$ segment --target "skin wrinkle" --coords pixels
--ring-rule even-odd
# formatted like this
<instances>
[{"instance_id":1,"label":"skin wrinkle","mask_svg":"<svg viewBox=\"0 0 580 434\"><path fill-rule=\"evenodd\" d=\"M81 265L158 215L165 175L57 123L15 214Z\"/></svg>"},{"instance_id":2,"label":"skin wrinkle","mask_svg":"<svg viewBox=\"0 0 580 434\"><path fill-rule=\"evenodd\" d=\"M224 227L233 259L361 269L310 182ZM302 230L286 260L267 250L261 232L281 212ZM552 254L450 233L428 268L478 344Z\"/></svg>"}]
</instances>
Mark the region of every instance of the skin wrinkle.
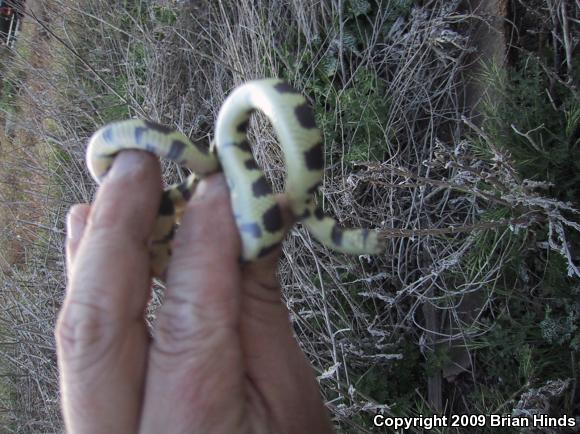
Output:
<instances>
[{"instance_id":1,"label":"skin wrinkle","mask_svg":"<svg viewBox=\"0 0 580 434\"><path fill-rule=\"evenodd\" d=\"M82 324L84 329L92 330L93 334L101 339L110 333L103 333L110 330L121 329L130 323L142 323L143 319L142 312L137 313L133 318L125 312L110 307L116 307L117 302L106 297L93 298L89 294L76 292L67 297L58 319L56 331L57 335L64 340L65 343L69 345L68 351L72 351L76 344L75 340L79 340L79 333L75 328ZM75 286L75 279L71 279L69 286ZM87 338L81 335L83 341ZM125 286L131 286L128 282Z\"/></svg>"},{"instance_id":2,"label":"skin wrinkle","mask_svg":"<svg viewBox=\"0 0 580 434\"><path fill-rule=\"evenodd\" d=\"M74 299L74 293L72 297L68 297L59 315L57 322L55 333L60 343L59 347L64 354L66 352L68 361L78 363L72 373L81 375L91 366L98 366L102 360L120 352L113 349L115 347L122 348L127 335L133 332L146 333L142 315L132 318L122 313L108 308L102 303ZM82 355L91 355L90 359L84 360ZM125 334L119 335L117 330L125 330Z\"/></svg>"},{"instance_id":3,"label":"skin wrinkle","mask_svg":"<svg viewBox=\"0 0 580 434\"><path fill-rule=\"evenodd\" d=\"M69 361L75 361L76 365L75 373L80 374L90 366L96 365L99 360L111 353L111 347L115 346L116 341L112 335L117 327L116 322L106 322L93 319L99 316L89 315L89 319L84 315L79 315L78 306L87 307L86 303L71 303L65 309L59 319L57 324L56 333L61 345L62 351L66 353ZM86 360L87 353L91 355L90 359ZM97 311L101 311L101 308L96 308ZM92 307L89 311L95 311ZM86 314L86 310L81 312Z\"/></svg>"},{"instance_id":4,"label":"skin wrinkle","mask_svg":"<svg viewBox=\"0 0 580 434\"><path fill-rule=\"evenodd\" d=\"M274 413L265 396L262 392L257 384L255 383L253 378L249 375L245 375L245 380L246 386L245 390L250 402L255 402L254 407L262 411L262 420L267 421L269 426L264 428L265 429L261 432L268 433L282 432L279 430L274 430L270 421L274 421ZM248 432L258 434L259 430L253 429Z\"/></svg>"},{"instance_id":5,"label":"skin wrinkle","mask_svg":"<svg viewBox=\"0 0 580 434\"><path fill-rule=\"evenodd\" d=\"M225 355L231 354L232 342L237 342L237 330L227 329L223 329L208 333L200 331L196 333L195 340L189 342L196 343L188 348L176 349L175 345L171 344L168 346L173 347L168 349L162 344L158 344L151 348L150 363L160 369L161 372L172 373L177 376L178 375L188 373L187 375L182 375L183 381L195 384L194 388L199 390L204 388L200 386L199 382L213 381L221 376L207 376L204 374L213 369L216 360L223 360ZM233 352L233 358L238 362L237 352ZM183 363L187 361L191 363Z\"/></svg>"},{"instance_id":6,"label":"skin wrinkle","mask_svg":"<svg viewBox=\"0 0 580 434\"><path fill-rule=\"evenodd\" d=\"M279 285L265 285L255 282L247 284L244 291L244 300L254 301L255 302L264 303L270 306L275 307L280 305L280 292L281 290Z\"/></svg>"},{"instance_id":7,"label":"skin wrinkle","mask_svg":"<svg viewBox=\"0 0 580 434\"><path fill-rule=\"evenodd\" d=\"M188 294L182 294L172 293L167 295L164 305L162 319L166 318L172 322L177 316L182 321L194 321L200 323L210 323L216 322L216 326L220 326L223 321L223 326L236 326L238 321L238 316L239 296L235 296L230 299L226 298L222 300L204 300ZM234 318L234 322L222 320L227 316ZM219 285L202 285L205 287L215 289Z\"/></svg>"},{"instance_id":8,"label":"skin wrinkle","mask_svg":"<svg viewBox=\"0 0 580 434\"><path fill-rule=\"evenodd\" d=\"M223 274L223 268L214 262L216 261L198 259L194 266L190 265L192 262L189 256L180 255L181 249L179 245L174 245L173 253L174 252L172 265L169 268L169 275L167 283L167 287L174 287L180 285L188 284L190 275L197 274L195 273L215 272L215 278L210 282L197 281L195 286L214 287L221 288L225 286L230 286L233 276L228 276ZM187 275L179 276L174 276L174 273L171 273L172 269L185 269L185 267L189 267L189 271ZM197 252L201 254L203 252Z\"/></svg>"},{"instance_id":9,"label":"skin wrinkle","mask_svg":"<svg viewBox=\"0 0 580 434\"><path fill-rule=\"evenodd\" d=\"M231 285L230 279L219 270L215 271L219 273L212 281L197 280L196 284L197 290L189 293L179 293L172 291L167 291L165 302L159 313L158 324L166 322L175 324L178 317L183 324L209 324L213 327L237 327L239 319L239 310L240 298L239 294L228 295L227 290ZM181 278L169 279L167 287L183 287L189 284L185 276ZM200 288L210 288L215 294L209 294L209 291ZM218 299L216 294L221 294ZM195 274L195 270L190 271Z\"/></svg>"},{"instance_id":10,"label":"skin wrinkle","mask_svg":"<svg viewBox=\"0 0 580 434\"><path fill-rule=\"evenodd\" d=\"M125 378L135 371L139 371L139 364L145 363L145 357L139 357L140 363L129 366L121 361L135 355L137 340L147 340L147 335L142 322L129 327L124 327L126 333L118 339L107 339L110 345L108 349L102 353L101 357L95 357L98 353L93 353L94 359L90 365L90 369L82 364L74 365L74 358L69 358L68 363L71 367L61 379L67 386L71 393L63 393L63 403L79 409L81 414L86 413L91 414L85 409L92 409L96 406L101 406L106 403L100 402L93 394L83 395L82 391L88 387L93 388L95 384L108 383L112 379ZM118 380L114 380L130 394L137 396L141 395L143 391L143 384L127 382L118 383ZM59 345L59 353L64 349ZM71 399L70 396L76 396L76 399ZM70 389L77 390L74 394ZM63 354L58 354L60 360ZM99 424L100 429L105 429Z\"/></svg>"},{"instance_id":11,"label":"skin wrinkle","mask_svg":"<svg viewBox=\"0 0 580 434\"><path fill-rule=\"evenodd\" d=\"M174 317L168 314L161 320L157 322L152 349L152 354L158 352L167 356L178 358L180 353L199 354L204 354L206 351L211 350L212 344L215 340L221 341L219 338L222 333L226 333L230 336L234 335L238 335L237 329L238 325L229 325L225 324L221 326L212 324L212 327L195 327L199 322L196 317L189 318L185 318L178 316Z\"/></svg>"},{"instance_id":12,"label":"skin wrinkle","mask_svg":"<svg viewBox=\"0 0 580 434\"><path fill-rule=\"evenodd\" d=\"M231 383L230 379L230 366L242 366L242 361L237 359L242 352L232 344L231 336L224 336L222 340L211 342L210 348L200 349L201 358L192 358L188 365L183 359L181 364L184 369L179 369L177 365L172 373L165 381L164 385L171 390L181 391L181 399L176 401L176 405L186 404L188 408L187 416L192 419L189 425L191 432L215 432L216 427L224 416L224 407L220 406L219 399L214 402L208 397L239 397L243 397L243 384L239 382ZM151 357L151 363L155 364L168 361L158 357ZM205 415L207 420L201 417L202 427L196 416ZM207 415L214 415L214 417L207 419ZM226 363L230 357L232 362ZM169 360L170 364L176 360ZM209 371L213 375L206 375Z\"/></svg>"},{"instance_id":13,"label":"skin wrinkle","mask_svg":"<svg viewBox=\"0 0 580 434\"><path fill-rule=\"evenodd\" d=\"M111 365L117 366L122 364L118 362L127 357L128 352L133 352L133 346L130 344L131 340L127 338L135 332L145 338L146 332L139 325L138 329L131 327L125 339L111 340L106 351L101 352L100 354L94 353L91 360L83 360L83 362L90 362L90 364L86 363L84 365L80 363L75 369L69 371L67 375L69 385L80 385L104 382L110 377L118 377L117 373L125 371L122 369L110 369ZM72 364L74 357L68 359ZM112 364L108 362L112 360L116 362ZM88 367L92 367L89 371Z\"/></svg>"},{"instance_id":14,"label":"skin wrinkle","mask_svg":"<svg viewBox=\"0 0 580 434\"><path fill-rule=\"evenodd\" d=\"M95 249L102 249L119 250L119 245L124 250L130 251L134 254L140 255L145 257L149 256L148 236L138 236L138 234L131 234L121 227L114 227L108 230L103 225L96 225L91 222L89 217L88 225L93 235L84 242L91 245L86 248Z\"/></svg>"}]
</instances>

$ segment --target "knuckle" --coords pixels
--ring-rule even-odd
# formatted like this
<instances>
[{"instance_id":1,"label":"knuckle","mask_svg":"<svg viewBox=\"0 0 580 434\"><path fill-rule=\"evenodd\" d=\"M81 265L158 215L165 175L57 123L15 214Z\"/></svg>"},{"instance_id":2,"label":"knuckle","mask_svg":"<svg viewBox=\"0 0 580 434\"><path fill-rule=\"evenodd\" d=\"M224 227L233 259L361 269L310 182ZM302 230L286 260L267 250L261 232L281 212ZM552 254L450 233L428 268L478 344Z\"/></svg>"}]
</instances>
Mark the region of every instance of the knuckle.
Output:
<instances>
[{"instance_id":1,"label":"knuckle","mask_svg":"<svg viewBox=\"0 0 580 434\"><path fill-rule=\"evenodd\" d=\"M207 328L203 328L197 327L192 319L193 315L186 313L187 309L182 306L177 312L167 312L159 318L156 331L155 339L157 347L165 353L172 354L179 354L185 352L208 340L211 333Z\"/></svg>"},{"instance_id":2,"label":"knuckle","mask_svg":"<svg viewBox=\"0 0 580 434\"><path fill-rule=\"evenodd\" d=\"M81 370L96 363L110 352L114 339L115 322L100 306L77 302L69 302L59 313L55 330L55 340L61 357Z\"/></svg>"},{"instance_id":3,"label":"knuckle","mask_svg":"<svg viewBox=\"0 0 580 434\"><path fill-rule=\"evenodd\" d=\"M186 359L190 360L200 354L207 355L222 342L222 338L232 331L232 327L228 326L224 321L218 321L214 318L207 318L207 310L190 302L172 302L168 300L165 304L164 312L160 313L156 326L153 349L156 353L166 359L171 359L177 362Z\"/></svg>"}]
</instances>

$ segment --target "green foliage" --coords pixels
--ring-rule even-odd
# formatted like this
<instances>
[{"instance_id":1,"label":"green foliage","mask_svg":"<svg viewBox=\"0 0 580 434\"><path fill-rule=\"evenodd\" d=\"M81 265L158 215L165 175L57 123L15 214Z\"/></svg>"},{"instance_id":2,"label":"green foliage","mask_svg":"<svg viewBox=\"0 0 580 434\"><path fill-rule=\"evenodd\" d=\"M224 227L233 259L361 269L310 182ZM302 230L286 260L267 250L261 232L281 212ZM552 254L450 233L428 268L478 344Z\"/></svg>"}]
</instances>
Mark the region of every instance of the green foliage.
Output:
<instances>
[{"instance_id":1,"label":"green foliage","mask_svg":"<svg viewBox=\"0 0 580 434\"><path fill-rule=\"evenodd\" d=\"M555 299L552 303L546 306L545 311L545 318L541 321L540 326L543 338L549 343L559 345L569 344L572 350L578 351L578 344L580 340L580 302L577 297L573 299L565 297Z\"/></svg>"},{"instance_id":2,"label":"green foliage","mask_svg":"<svg viewBox=\"0 0 580 434\"><path fill-rule=\"evenodd\" d=\"M2 83L2 87L0 99L0 111L3 113L14 113L16 110L16 106L15 102L18 88L14 85L13 81L9 79L5 79Z\"/></svg>"},{"instance_id":3,"label":"green foliage","mask_svg":"<svg viewBox=\"0 0 580 434\"><path fill-rule=\"evenodd\" d=\"M349 162L364 160L373 160L382 161L385 156L385 145L386 139L384 129L389 111L389 101L385 98L386 92L384 83L378 79L375 72L360 67L354 78L354 86L345 90L340 99L340 106L344 109L345 127L345 137L349 142L349 148L345 158Z\"/></svg>"},{"instance_id":4,"label":"green foliage","mask_svg":"<svg viewBox=\"0 0 580 434\"><path fill-rule=\"evenodd\" d=\"M533 385L542 383L548 379L573 377L575 368L564 361L569 360L570 351L578 351L574 346L578 337L578 303L571 300L550 298L546 308L546 300L533 298L523 290L517 290L506 288L503 292L509 297L503 314L496 319L490 331L468 345L477 354L478 366L477 376L482 380L471 397L473 408L490 411L498 403L507 401ZM560 305L556 312L552 306ZM495 403L490 407L486 400ZM554 266L546 263L546 269ZM489 395L493 390L493 400Z\"/></svg>"},{"instance_id":5,"label":"green foliage","mask_svg":"<svg viewBox=\"0 0 580 434\"><path fill-rule=\"evenodd\" d=\"M0 85L0 113L17 113L19 109L17 102L17 97L20 91L22 85L25 81L28 73L27 68L23 65L26 65L26 60L30 59L32 53L29 42L25 40L19 40L15 46L16 56L6 47L1 53L3 57L0 67L0 75L3 77Z\"/></svg>"},{"instance_id":6,"label":"green foliage","mask_svg":"<svg viewBox=\"0 0 580 434\"><path fill-rule=\"evenodd\" d=\"M498 69L490 69L488 76L490 87L504 90L503 95L491 96L486 102L484 110L486 118L484 125L485 130L493 142L510 151L520 173L526 178L536 180L548 180L554 184L553 193L558 198L580 204L580 125L580 105L568 88L553 80L541 65L540 60L533 56L528 56L521 61L517 68L501 74Z\"/></svg>"},{"instance_id":7,"label":"green foliage","mask_svg":"<svg viewBox=\"0 0 580 434\"><path fill-rule=\"evenodd\" d=\"M517 235L507 229L499 231L495 230L482 230L475 239L473 247L468 251L464 258L465 269L464 271L469 273L468 276L475 276L482 273L495 263L493 260L497 252L506 252L508 258L516 259L516 257L509 254L514 252ZM490 210L482 215L481 221L493 220L508 217L506 209L497 209L495 210ZM501 264L505 267L509 264L507 260Z\"/></svg>"},{"instance_id":8,"label":"green foliage","mask_svg":"<svg viewBox=\"0 0 580 434\"><path fill-rule=\"evenodd\" d=\"M488 331L475 340L468 343L468 347L477 358L477 380L474 392L467 401L469 408L483 412L490 412L503 405L529 388L551 379L573 377L575 368L565 361L570 360L570 351L578 351L580 304L577 300L580 286L577 281L567 276L565 260L559 255L534 252L526 255L529 246L546 240L546 229L539 229L533 238L529 232L514 233L507 230L503 232L487 231L478 236L472 250L466 257L466 264L475 272L484 272L486 266L497 256L496 251L503 254L501 279L489 286L488 295L494 301L496 314L493 323L484 317L479 323L481 328ZM501 219L503 209L498 209L488 217Z\"/></svg>"},{"instance_id":9,"label":"green foliage","mask_svg":"<svg viewBox=\"0 0 580 434\"><path fill-rule=\"evenodd\" d=\"M535 360L542 364L540 355L545 349L541 350L536 346L539 341L538 329L535 322L535 314L523 313L518 319L502 316L497 322L489 333L470 344L470 348L479 350L477 354L479 368L478 378L485 378L485 385L494 387L497 392L506 399L522 387L535 381L537 371L545 366L536 366ZM475 401L479 400L475 394Z\"/></svg>"},{"instance_id":10,"label":"green foliage","mask_svg":"<svg viewBox=\"0 0 580 434\"><path fill-rule=\"evenodd\" d=\"M366 0L351 0L347 5L347 10L350 15L355 18L362 15L366 15L370 13L372 8L370 2Z\"/></svg>"},{"instance_id":11,"label":"green foliage","mask_svg":"<svg viewBox=\"0 0 580 434\"><path fill-rule=\"evenodd\" d=\"M309 42L297 29L295 34L286 37L278 52L284 67L272 73L291 81L296 77L309 77L304 82L304 90L314 103L314 109L317 122L324 135L326 146L328 161L340 158L349 163L364 160L384 161L388 148L386 144L393 134L387 129L391 102L387 96L386 84L380 73L369 65L362 64L352 68L357 63L352 61L362 52L369 48L370 38L377 15L397 17L402 14L410 12L413 2L405 0L386 2L368 0L352 0L345 3L345 20L342 26L327 30L328 34L322 34ZM350 65L348 69L343 69L345 65Z\"/></svg>"},{"instance_id":12,"label":"green foliage","mask_svg":"<svg viewBox=\"0 0 580 434\"><path fill-rule=\"evenodd\" d=\"M286 52L288 59L287 64L295 65L296 70L283 70L278 73L289 80L295 75L305 75L313 62L317 64L313 78L305 83L305 93L310 96L314 104L315 118L324 135L327 151L338 152L348 163L363 160L371 160L382 161L385 156L387 139L389 135L385 130L389 114L390 102L386 95L386 85L374 70L361 66L354 73L348 87L339 89L333 76L339 69L339 60L335 57L325 56L316 63L313 58L315 52L324 51L317 48L309 51L299 59Z\"/></svg>"},{"instance_id":13,"label":"green foliage","mask_svg":"<svg viewBox=\"0 0 580 434\"><path fill-rule=\"evenodd\" d=\"M404 355L400 360L392 360L388 366L380 365L375 365L360 375L354 383L356 389L379 403L388 403L397 402L391 409L395 415L406 416L414 404L416 394L415 390L418 384L424 384L426 380L425 371L421 365L422 357L417 346L412 342L404 340L401 348L397 350Z\"/></svg>"},{"instance_id":14,"label":"green foliage","mask_svg":"<svg viewBox=\"0 0 580 434\"><path fill-rule=\"evenodd\" d=\"M348 163L364 160L371 160L382 161L386 150L385 144L386 140L384 128L389 111L389 102L386 96L385 84L379 79L374 71L361 67L355 73L351 86L340 91L336 90L333 83L323 78L308 83L305 90L309 94L313 96L315 103L315 114L317 122L322 130L329 150L338 148Z\"/></svg>"},{"instance_id":15,"label":"green foliage","mask_svg":"<svg viewBox=\"0 0 580 434\"><path fill-rule=\"evenodd\" d=\"M566 261L559 255L551 254L544 258L534 258L536 270L539 267L542 271L541 291L539 295L546 298L542 312L544 318L540 318L540 312L537 318L543 339L548 343L553 345L553 352L561 353L564 358L569 350L576 351L580 350L578 346L580 339L580 282L576 279L568 277L566 271ZM540 232L539 239L543 241L547 238L547 234Z\"/></svg>"},{"instance_id":16,"label":"green foliage","mask_svg":"<svg viewBox=\"0 0 580 434\"><path fill-rule=\"evenodd\" d=\"M154 17L154 21L162 25L170 26L176 23L177 17L175 10L171 9L171 8L159 5L153 5L152 10L153 8Z\"/></svg>"},{"instance_id":17,"label":"green foliage","mask_svg":"<svg viewBox=\"0 0 580 434\"><path fill-rule=\"evenodd\" d=\"M444 367L448 366L452 361L449 351L449 346L445 345L436 345L434 351L428 354L427 359L425 366L425 370L427 375L429 376L441 371Z\"/></svg>"},{"instance_id":18,"label":"green foliage","mask_svg":"<svg viewBox=\"0 0 580 434\"><path fill-rule=\"evenodd\" d=\"M469 346L477 351L480 381L470 399L472 407L484 411L492 411L498 406L503 405L529 388L551 379L574 377L575 367L569 362L571 353L577 353L580 348L580 305L578 299L580 284L577 279L568 278L566 261L559 255L538 249L537 244L548 242L548 227L544 226L518 235L511 234L501 240L505 259L502 263L501 281L494 283L489 292L504 312L495 320L491 330ZM492 91L485 102L483 129L491 142L509 152L522 178L551 182L553 186L547 195L580 205L580 105L568 86L557 80L546 65L546 60L530 54L522 57L519 63L507 71L491 66L486 75L487 84ZM487 259L493 257L493 247L498 240L483 233L466 259L473 271L485 266ZM499 208L491 212L491 219L510 217L510 210ZM486 141L479 141L478 148L480 156L489 158L491 154ZM573 250L580 248L578 234L570 233L568 240ZM482 187L493 194L493 186Z\"/></svg>"},{"instance_id":19,"label":"green foliage","mask_svg":"<svg viewBox=\"0 0 580 434\"><path fill-rule=\"evenodd\" d=\"M405 18L409 17L414 4L414 0L392 0L388 1L364 0L351 0L346 5L347 19L345 25L347 31L354 35L358 41L362 41L366 40L373 30L373 25L379 19L383 24L381 30L381 36L386 37L394 24L400 17Z\"/></svg>"},{"instance_id":20,"label":"green foliage","mask_svg":"<svg viewBox=\"0 0 580 434\"><path fill-rule=\"evenodd\" d=\"M67 166L73 162L73 158L70 153L66 150L59 146L54 146L54 144L51 144L50 151L46 157L48 166L53 170L56 170L55 166L57 167L61 165Z\"/></svg>"}]
</instances>

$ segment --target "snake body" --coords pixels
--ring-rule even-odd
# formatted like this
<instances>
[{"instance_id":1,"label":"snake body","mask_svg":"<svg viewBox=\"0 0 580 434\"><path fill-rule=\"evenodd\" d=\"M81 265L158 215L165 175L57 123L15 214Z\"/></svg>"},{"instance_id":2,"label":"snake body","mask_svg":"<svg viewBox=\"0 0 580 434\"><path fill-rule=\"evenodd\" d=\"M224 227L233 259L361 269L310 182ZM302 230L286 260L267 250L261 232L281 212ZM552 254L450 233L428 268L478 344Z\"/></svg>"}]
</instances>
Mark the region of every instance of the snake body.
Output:
<instances>
[{"instance_id":1,"label":"snake body","mask_svg":"<svg viewBox=\"0 0 580 434\"><path fill-rule=\"evenodd\" d=\"M316 125L313 113L304 96L279 79L266 79L248 82L236 88L224 102L217 117L214 143L209 147L191 141L181 133L153 122L135 119L108 124L96 132L90 140L87 150L87 165L92 176L99 183L103 180L110 168L117 153L125 149L140 149L173 161L194 172L181 183L173 186L164 191L151 239L151 267L153 276L164 277L171 253L171 241L185 205L193 193L200 178L222 170L226 178L236 223L242 242L242 261L252 261L265 255L278 247L285 233L281 210L275 199L270 185L256 163L247 136L247 130L251 114L256 110L263 112L273 125L283 151L287 168L286 193L292 211L297 220L301 220L315 238L328 247L341 252L355 254L377 254L383 250L383 242L377 230L341 228L335 220L325 215L314 201L314 194L322 182L324 163L322 136Z\"/></svg>"}]
</instances>

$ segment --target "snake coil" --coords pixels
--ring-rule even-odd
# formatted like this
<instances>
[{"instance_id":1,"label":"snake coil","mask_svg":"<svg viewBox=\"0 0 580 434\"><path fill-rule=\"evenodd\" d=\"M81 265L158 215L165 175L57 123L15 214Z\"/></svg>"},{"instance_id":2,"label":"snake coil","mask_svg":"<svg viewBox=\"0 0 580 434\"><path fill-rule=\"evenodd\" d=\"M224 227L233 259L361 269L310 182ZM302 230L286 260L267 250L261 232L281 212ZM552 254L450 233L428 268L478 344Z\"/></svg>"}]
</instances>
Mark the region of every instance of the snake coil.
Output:
<instances>
[{"instance_id":1,"label":"snake coil","mask_svg":"<svg viewBox=\"0 0 580 434\"><path fill-rule=\"evenodd\" d=\"M283 225L281 210L275 199L270 185L256 163L247 136L247 130L251 114L256 110L263 112L273 125L283 151L287 168L286 192L292 212L321 243L337 251L354 254L378 254L384 249L384 243L377 230L341 228L335 220L325 215L314 202L314 194L322 182L324 163L322 136L316 125L313 113L304 96L279 79L265 79L248 82L235 89L225 101L219 112L215 128L215 146L207 147L191 141L181 133L161 125L145 120L129 120L109 124L98 130L91 138L87 150L87 164L92 177L100 183L107 174L117 153L125 149L136 149L148 151L160 157L169 159L193 171L184 181L164 191L151 240L151 266L153 275L163 278L171 255L171 241L185 204L195 190L199 178L223 170L229 187L232 206L242 243L242 260L251 261L268 254L279 245L287 229Z\"/></svg>"}]
</instances>

